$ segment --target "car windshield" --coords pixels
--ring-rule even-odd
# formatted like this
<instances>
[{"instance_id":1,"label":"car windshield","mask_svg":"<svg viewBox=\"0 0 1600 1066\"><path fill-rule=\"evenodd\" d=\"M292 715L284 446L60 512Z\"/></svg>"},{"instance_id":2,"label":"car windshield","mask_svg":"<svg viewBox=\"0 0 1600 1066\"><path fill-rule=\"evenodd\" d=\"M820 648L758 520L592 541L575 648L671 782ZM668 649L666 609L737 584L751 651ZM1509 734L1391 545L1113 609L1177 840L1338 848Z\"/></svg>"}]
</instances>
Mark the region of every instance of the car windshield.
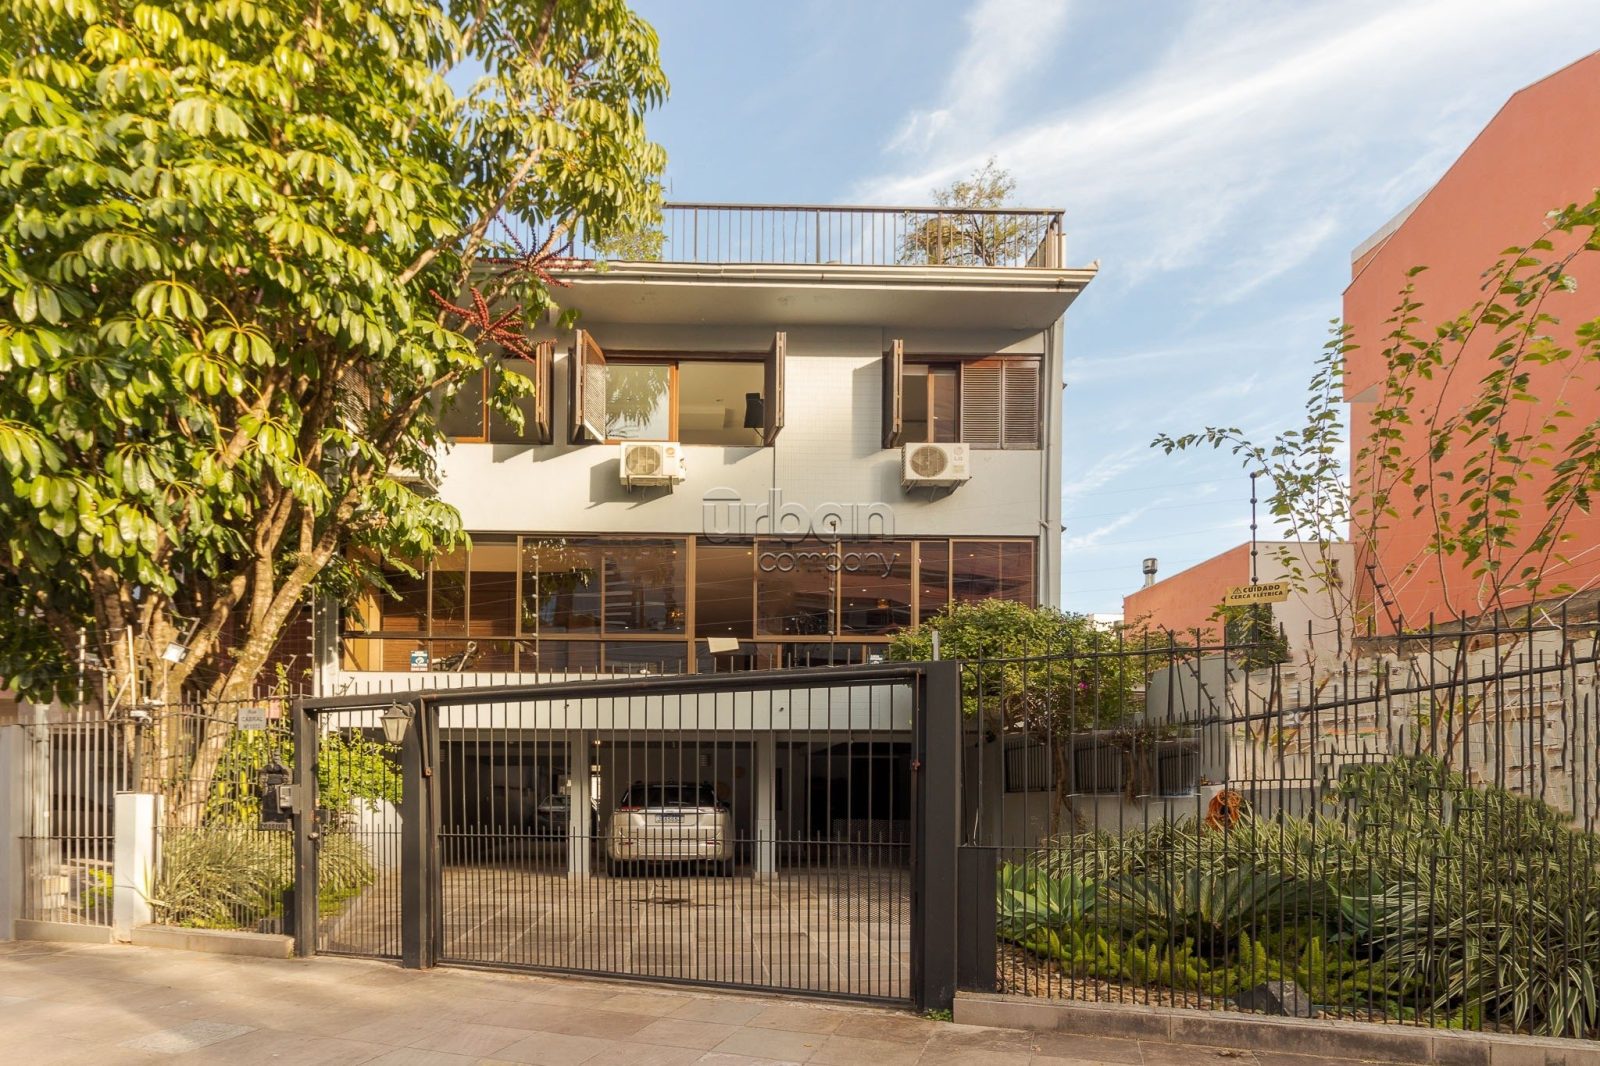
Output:
<instances>
[{"instance_id":1,"label":"car windshield","mask_svg":"<svg viewBox=\"0 0 1600 1066\"><path fill-rule=\"evenodd\" d=\"M623 796L620 805L624 807L714 807L718 805L714 792L709 785L667 784L634 785Z\"/></svg>"}]
</instances>

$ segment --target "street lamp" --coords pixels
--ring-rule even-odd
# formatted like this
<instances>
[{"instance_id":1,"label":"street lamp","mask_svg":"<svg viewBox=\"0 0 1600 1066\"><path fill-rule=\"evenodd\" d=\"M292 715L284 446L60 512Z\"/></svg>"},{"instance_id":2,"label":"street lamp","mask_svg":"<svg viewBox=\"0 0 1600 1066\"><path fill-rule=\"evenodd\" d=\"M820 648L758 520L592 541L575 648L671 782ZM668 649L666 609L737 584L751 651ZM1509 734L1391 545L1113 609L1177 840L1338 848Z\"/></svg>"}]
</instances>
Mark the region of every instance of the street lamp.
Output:
<instances>
[{"instance_id":1,"label":"street lamp","mask_svg":"<svg viewBox=\"0 0 1600 1066\"><path fill-rule=\"evenodd\" d=\"M400 746L405 739L415 712L414 708L408 704L393 704L380 717L386 740L392 745Z\"/></svg>"}]
</instances>

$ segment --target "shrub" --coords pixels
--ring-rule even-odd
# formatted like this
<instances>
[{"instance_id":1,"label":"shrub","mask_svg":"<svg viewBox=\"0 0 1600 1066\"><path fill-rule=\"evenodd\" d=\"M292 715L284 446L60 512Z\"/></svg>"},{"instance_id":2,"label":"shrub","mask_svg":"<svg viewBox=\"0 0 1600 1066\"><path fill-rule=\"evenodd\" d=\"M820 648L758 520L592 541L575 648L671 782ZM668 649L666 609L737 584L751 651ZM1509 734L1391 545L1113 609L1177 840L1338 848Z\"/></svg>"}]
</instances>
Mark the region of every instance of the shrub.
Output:
<instances>
[{"instance_id":1,"label":"shrub","mask_svg":"<svg viewBox=\"0 0 1600 1066\"><path fill-rule=\"evenodd\" d=\"M1217 993L1267 969L1298 981L1317 1002L1375 1009L1457 1028L1493 1023L1541 1035L1600 1036L1600 836L1576 829L1566 813L1498 787L1476 787L1436 758L1418 756L1347 770L1322 818L1244 819L1223 830L1190 819L1117 834L1076 834L1056 838L1034 865L1033 883L1013 871L1011 887L1023 895L1008 901L1003 877L1001 914L1031 915L1029 887L1053 879L1097 887L1080 920L1051 927L1014 923L1017 941L1082 973Z\"/></svg>"},{"instance_id":2,"label":"shrub","mask_svg":"<svg viewBox=\"0 0 1600 1066\"><path fill-rule=\"evenodd\" d=\"M258 919L282 914L285 890L293 885L292 842L288 834L233 826L220 826L190 830L168 830L163 840L160 874L151 903L160 923L214 929L251 928ZM358 893L373 880L373 870L362 845L347 833L328 833L318 842L319 908L324 909Z\"/></svg>"}]
</instances>

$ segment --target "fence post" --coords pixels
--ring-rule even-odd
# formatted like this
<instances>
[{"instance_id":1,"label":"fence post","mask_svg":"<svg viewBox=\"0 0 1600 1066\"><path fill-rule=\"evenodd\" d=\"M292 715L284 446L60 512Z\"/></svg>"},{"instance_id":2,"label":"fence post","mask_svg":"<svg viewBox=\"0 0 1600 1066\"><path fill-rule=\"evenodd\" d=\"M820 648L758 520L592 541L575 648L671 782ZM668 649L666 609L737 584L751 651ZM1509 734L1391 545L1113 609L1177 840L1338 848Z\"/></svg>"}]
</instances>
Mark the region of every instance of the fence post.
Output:
<instances>
[{"instance_id":1,"label":"fence post","mask_svg":"<svg viewBox=\"0 0 1600 1066\"><path fill-rule=\"evenodd\" d=\"M22 916L24 865L23 861L25 802L24 780L25 754L24 728L14 720L0 720L0 941L14 939L15 921Z\"/></svg>"},{"instance_id":2,"label":"fence post","mask_svg":"<svg viewBox=\"0 0 1600 1066\"><path fill-rule=\"evenodd\" d=\"M755 844L752 873L756 878L769 878L775 876L776 862L776 737L770 724L767 729L757 734L754 745L754 830Z\"/></svg>"},{"instance_id":3,"label":"fence post","mask_svg":"<svg viewBox=\"0 0 1600 1066\"><path fill-rule=\"evenodd\" d=\"M152 793L120 791L115 794L113 824L113 885L112 934L114 941L129 942L135 927L152 923L154 917L150 900L157 871L157 844L162 805L160 796Z\"/></svg>"},{"instance_id":4,"label":"fence post","mask_svg":"<svg viewBox=\"0 0 1600 1066\"><path fill-rule=\"evenodd\" d=\"M286 908L290 921L295 954L302 957L314 955L317 949L318 893L315 853L318 834L317 823L316 761L318 753L318 730L316 721L301 698L291 703L295 801L291 814L294 850L293 896Z\"/></svg>"},{"instance_id":5,"label":"fence post","mask_svg":"<svg viewBox=\"0 0 1600 1066\"><path fill-rule=\"evenodd\" d=\"M579 730L568 739L568 855L567 872L569 878L589 877L591 873L591 841L595 828L592 821L595 804L591 763L595 757L592 745L592 734Z\"/></svg>"},{"instance_id":6,"label":"fence post","mask_svg":"<svg viewBox=\"0 0 1600 1066\"><path fill-rule=\"evenodd\" d=\"M926 663L921 680L921 704L917 709L913 771L916 775L912 885L913 997L919 1010L951 1009L957 984L958 897L957 884L960 784L960 750L961 716L959 662Z\"/></svg>"},{"instance_id":7,"label":"fence post","mask_svg":"<svg viewBox=\"0 0 1600 1066\"><path fill-rule=\"evenodd\" d=\"M433 795L432 721L438 710L423 700L417 700L413 721L401 746L402 787L401 822L401 965L415 970L434 966L434 895L432 888L439 873L437 864L439 856L432 815Z\"/></svg>"}]
</instances>

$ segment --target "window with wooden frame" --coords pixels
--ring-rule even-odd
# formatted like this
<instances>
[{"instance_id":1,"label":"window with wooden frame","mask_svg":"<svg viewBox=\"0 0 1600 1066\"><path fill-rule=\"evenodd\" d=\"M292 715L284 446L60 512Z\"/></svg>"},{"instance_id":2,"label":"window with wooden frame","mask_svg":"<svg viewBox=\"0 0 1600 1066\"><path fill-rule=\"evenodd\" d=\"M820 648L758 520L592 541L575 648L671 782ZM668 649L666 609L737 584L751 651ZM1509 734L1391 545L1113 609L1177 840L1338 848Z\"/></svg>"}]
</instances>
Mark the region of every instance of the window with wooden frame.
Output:
<instances>
[{"instance_id":1,"label":"window with wooden frame","mask_svg":"<svg viewBox=\"0 0 1600 1066\"><path fill-rule=\"evenodd\" d=\"M608 355L588 332L579 330L572 350L569 371L572 400L571 440L575 443L614 443L622 441L676 441L685 445L760 446L773 444L783 425L783 374L786 334L777 332L765 356L713 353L619 352Z\"/></svg>"},{"instance_id":2,"label":"window with wooden frame","mask_svg":"<svg viewBox=\"0 0 1600 1066\"><path fill-rule=\"evenodd\" d=\"M976 360L933 356L905 357L902 342L896 340L884 355L883 447L892 449L906 443L962 442L979 449L1035 449L1041 446L1041 359L1029 356L995 356Z\"/></svg>"},{"instance_id":3,"label":"window with wooden frame","mask_svg":"<svg viewBox=\"0 0 1600 1066\"><path fill-rule=\"evenodd\" d=\"M547 341L535 345L534 358L530 360L502 352L486 355L482 368L465 380L438 416L441 430L456 442L471 443L547 444L552 442L551 398L553 382L554 343ZM492 408L488 400L498 388L502 375L516 374L532 381L532 395L515 396L512 405L522 413L522 428L516 429L508 418Z\"/></svg>"}]
</instances>

